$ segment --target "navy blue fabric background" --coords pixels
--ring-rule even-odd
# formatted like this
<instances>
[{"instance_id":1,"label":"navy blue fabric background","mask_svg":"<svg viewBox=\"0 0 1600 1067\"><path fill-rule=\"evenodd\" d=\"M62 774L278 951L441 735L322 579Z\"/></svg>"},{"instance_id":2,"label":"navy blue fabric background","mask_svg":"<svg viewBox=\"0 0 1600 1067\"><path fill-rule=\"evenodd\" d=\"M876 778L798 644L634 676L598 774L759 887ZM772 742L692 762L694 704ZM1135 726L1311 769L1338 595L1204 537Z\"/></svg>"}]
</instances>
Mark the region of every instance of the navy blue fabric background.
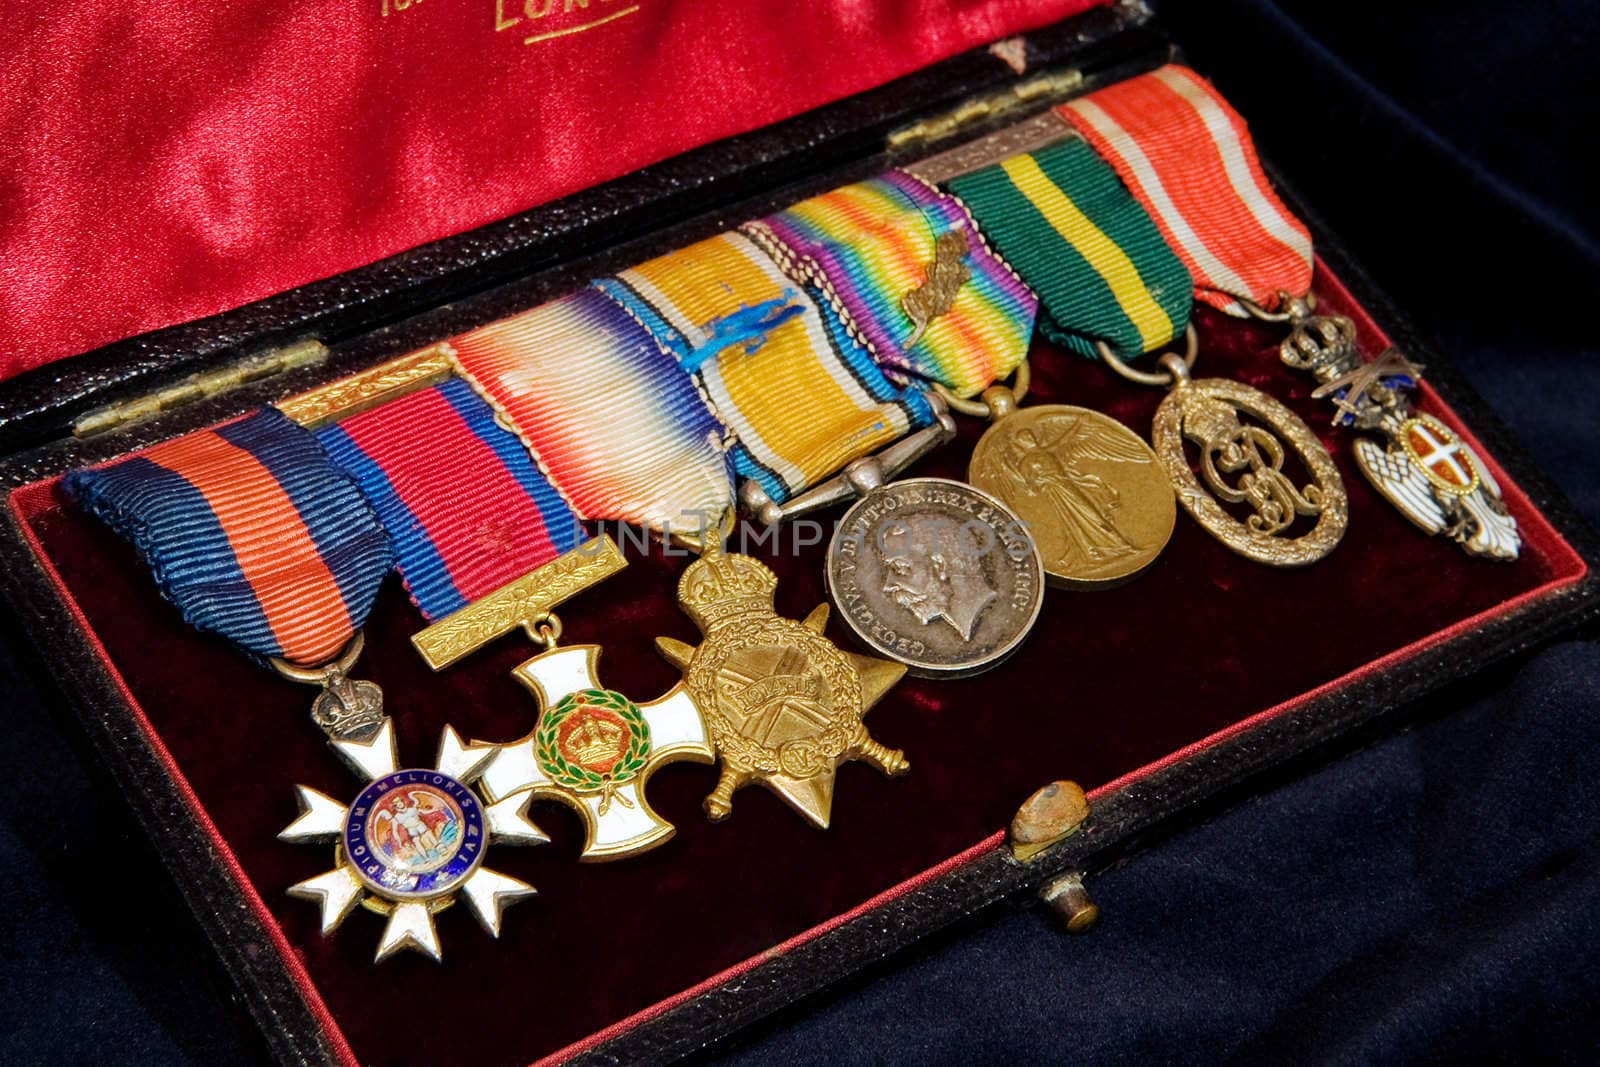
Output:
<instances>
[{"instance_id":1,"label":"navy blue fabric background","mask_svg":"<svg viewBox=\"0 0 1600 1067\"><path fill-rule=\"evenodd\" d=\"M1104 918L1092 935L1067 939L1037 910L994 915L720 1051L725 1062L927 1062L1197 1060L1336 1061L1541 1058L1595 1063L1600 1044L1600 650L1590 633L1448 690L1419 709L1414 727L1294 778L1090 881ZM1389 292L1469 377L1592 523L1600 523L1600 348L1590 316L1600 293L1600 197L1579 153L1593 143L1600 104L1600 7L1586 0L1441 2L1178 0L1157 6L1194 60L1246 114L1268 153ZM0 768L11 799L0 822L0 1063L253 1063L265 1055L166 875L112 790L96 780L5 643L0 646L0 703L7 733Z\"/></svg>"}]
</instances>

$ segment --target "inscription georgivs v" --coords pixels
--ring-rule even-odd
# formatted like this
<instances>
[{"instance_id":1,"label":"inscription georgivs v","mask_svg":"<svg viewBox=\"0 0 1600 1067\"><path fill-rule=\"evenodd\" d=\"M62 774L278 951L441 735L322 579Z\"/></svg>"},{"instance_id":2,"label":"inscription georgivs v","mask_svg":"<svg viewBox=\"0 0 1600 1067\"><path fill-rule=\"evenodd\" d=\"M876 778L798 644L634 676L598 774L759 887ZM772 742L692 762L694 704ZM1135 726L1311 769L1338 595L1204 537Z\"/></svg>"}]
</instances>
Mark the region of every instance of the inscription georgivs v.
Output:
<instances>
[{"instance_id":1,"label":"inscription georgivs v","mask_svg":"<svg viewBox=\"0 0 1600 1067\"><path fill-rule=\"evenodd\" d=\"M934 676L970 675L998 664L1019 646L1036 620L1043 598L1043 566L1027 527L996 498L963 483L937 478L916 478L894 482L869 492L845 514L829 548L825 573L829 591L849 627L866 645L907 665L913 673Z\"/></svg>"}]
</instances>

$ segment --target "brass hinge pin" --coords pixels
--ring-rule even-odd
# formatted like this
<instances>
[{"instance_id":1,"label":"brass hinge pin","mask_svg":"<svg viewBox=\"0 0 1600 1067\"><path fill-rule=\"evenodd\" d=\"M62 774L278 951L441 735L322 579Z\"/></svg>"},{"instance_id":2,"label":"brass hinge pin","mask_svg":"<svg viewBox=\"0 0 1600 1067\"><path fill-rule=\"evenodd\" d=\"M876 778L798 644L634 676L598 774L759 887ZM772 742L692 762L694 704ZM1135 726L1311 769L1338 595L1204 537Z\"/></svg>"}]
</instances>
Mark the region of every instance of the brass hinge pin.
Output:
<instances>
[{"instance_id":1,"label":"brass hinge pin","mask_svg":"<svg viewBox=\"0 0 1600 1067\"><path fill-rule=\"evenodd\" d=\"M317 364L327 357L328 349L317 339L306 339L246 357L221 368L192 375L181 382L132 399L121 401L90 411L73 422L70 430L74 437L82 439L120 429L182 406L219 395L235 388L296 369Z\"/></svg>"}]
</instances>

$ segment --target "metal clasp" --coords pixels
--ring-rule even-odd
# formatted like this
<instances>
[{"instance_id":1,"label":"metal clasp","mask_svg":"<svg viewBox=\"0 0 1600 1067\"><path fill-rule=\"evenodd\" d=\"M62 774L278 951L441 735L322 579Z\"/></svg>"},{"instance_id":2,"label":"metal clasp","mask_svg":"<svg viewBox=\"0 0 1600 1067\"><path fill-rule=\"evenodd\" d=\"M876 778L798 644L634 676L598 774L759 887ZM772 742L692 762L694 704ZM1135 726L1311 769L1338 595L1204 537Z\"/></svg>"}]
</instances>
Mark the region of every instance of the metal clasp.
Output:
<instances>
[{"instance_id":1,"label":"metal clasp","mask_svg":"<svg viewBox=\"0 0 1600 1067\"><path fill-rule=\"evenodd\" d=\"M776 502L752 479L741 482L738 495L741 511L768 526L857 498L880 486L929 453L952 440L958 430L943 398L931 391L926 395L935 415L934 423L892 443L876 454L859 458L846 465L839 473L781 504Z\"/></svg>"}]
</instances>

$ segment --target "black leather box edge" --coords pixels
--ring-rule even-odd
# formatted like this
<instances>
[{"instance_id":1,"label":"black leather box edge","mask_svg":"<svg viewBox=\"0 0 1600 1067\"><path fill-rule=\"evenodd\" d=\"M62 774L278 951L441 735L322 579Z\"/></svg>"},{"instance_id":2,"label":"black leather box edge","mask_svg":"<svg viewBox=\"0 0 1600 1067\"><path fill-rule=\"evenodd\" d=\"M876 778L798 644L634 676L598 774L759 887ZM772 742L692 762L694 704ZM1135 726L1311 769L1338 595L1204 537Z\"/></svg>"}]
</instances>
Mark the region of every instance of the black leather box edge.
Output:
<instances>
[{"instance_id":1,"label":"black leather box edge","mask_svg":"<svg viewBox=\"0 0 1600 1067\"><path fill-rule=\"evenodd\" d=\"M888 132L1016 77L980 49L861 96L748 135L712 145L572 198L229 313L124 341L0 384L0 492L193 428L524 307L611 266L624 265L815 189L880 169ZM1600 542L1448 363L1428 346L1313 218L1323 259L1399 345L1427 364L1433 385L1591 568L1583 579L1393 666L1385 667L1098 798L1082 831L1023 865L1002 849L989 851L743 974L740 979L679 1003L578 1054L581 1063L659 1062L691 1054L821 991L988 907L1026 900L1061 872L1099 869L1175 828L1204 818L1267 781L1344 750L1356 738L1403 723L1419 699L1464 676L1460 663L1479 670L1593 620L1600 611ZM12 606L12 625L42 656L89 738L168 864L279 1060L295 1063L336 1062L338 1053L321 1025L155 752L123 713L123 696L39 565L9 511L0 528L0 586ZM73 418L92 408L171 383L262 348L312 335L333 347L327 364L247 387L109 437L78 441L64 436ZM1028 37L1029 72L1071 65L1108 80L1161 60L1168 47L1140 4L1125 2Z\"/></svg>"}]
</instances>

